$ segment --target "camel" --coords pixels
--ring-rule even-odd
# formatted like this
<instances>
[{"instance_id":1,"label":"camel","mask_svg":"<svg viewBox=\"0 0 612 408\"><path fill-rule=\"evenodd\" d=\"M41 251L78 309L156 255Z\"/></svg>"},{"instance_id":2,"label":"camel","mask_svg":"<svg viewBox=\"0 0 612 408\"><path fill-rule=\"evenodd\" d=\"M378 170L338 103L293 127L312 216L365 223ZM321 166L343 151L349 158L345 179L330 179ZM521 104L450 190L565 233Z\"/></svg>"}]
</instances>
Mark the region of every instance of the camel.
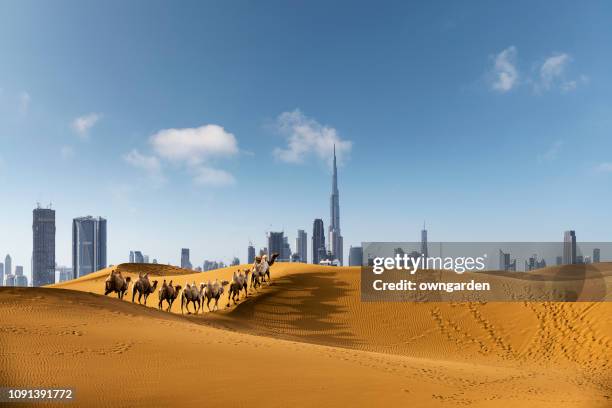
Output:
<instances>
[{"instance_id":1,"label":"camel","mask_svg":"<svg viewBox=\"0 0 612 408\"><path fill-rule=\"evenodd\" d=\"M266 255L263 256L264 266L263 282L268 282L271 280L270 273L270 268L275 262L279 255L278 253L274 253L269 261L268 262L267 257ZM266 275L268 279L266 281Z\"/></svg>"},{"instance_id":2,"label":"camel","mask_svg":"<svg viewBox=\"0 0 612 408\"><path fill-rule=\"evenodd\" d=\"M185 306L187 310L188 314L191 314L188 307L190 302L193 302L194 310L195 315L199 312L201 304L203 293L205 286L202 282L199 289L194 281L191 285L187 283L185 288L182 293L181 302L181 312L183 315L183 307Z\"/></svg>"},{"instance_id":3,"label":"camel","mask_svg":"<svg viewBox=\"0 0 612 408\"><path fill-rule=\"evenodd\" d=\"M129 276L125 278L121 275L121 272L113 269L108 277L105 282L105 296L112 292L116 292L119 299L123 299L123 297L127 291L131 280Z\"/></svg>"},{"instance_id":4,"label":"camel","mask_svg":"<svg viewBox=\"0 0 612 408\"><path fill-rule=\"evenodd\" d=\"M278 253L274 253L269 262L266 254L260 257L256 257L252 270L251 280L250 287L256 288L262 284L262 282L270 282L270 268L274 263L279 255ZM266 281L266 275L268 279Z\"/></svg>"},{"instance_id":5,"label":"camel","mask_svg":"<svg viewBox=\"0 0 612 408\"><path fill-rule=\"evenodd\" d=\"M144 297L144 303L146 306L147 302L148 296L153 293L157 287L158 281L154 280L152 286L148 277L148 273L143 275L141 272L139 275L139 279L134 283L132 292L133 290L132 302L134 302L136 292L138 292L138 301L141 305L141 297Z\"/></svg>"},{"instance_id":6,"label":"camel","mask_svg":"<svg viewBox=\"0 0 612 408\"><path fill-rule=\"evenodd\" d=\"M161 288L158 292L159 300L158 307L161 311L162 307L163 301L166 300L168 304L167 312L169 312L175 299L178 297L178 294L181 289L180 284L173 288L172 279L167 285L165 280L164 280Z\"/></svg>"},{"instance_id":7,"label":"camel","mask_svg":"<svg viewBox=\"0 0 612 408\"><path fill-rule=\"evenodd\" d=\"M218 309L218 303L219 299L224 292L224 287L228 285L229 281L226 280L220 281L217 278L214 282L208 281L204 293L207 299L207 308L211 311L209 304L211 299L215 299L215 304L213 307L213 311Z\"/></svg>"},{"instance_id":8,"label":"camel","mask_svg":"<svg viewBox=\"0 0 612 408\"><path fill-rule=\"evenodd\" d=\"M240 272L240 270L234 272L232 280L230 283L228 294L228 301L227 306L230 307L230 299L234 301L234 304L237 304L236 298L237 296L239 301L240 297L240 293L243 289L245 292L245 297L248 297L248 276L249 270L245 268L244 272Z\"/></svg>"}]
</instances>

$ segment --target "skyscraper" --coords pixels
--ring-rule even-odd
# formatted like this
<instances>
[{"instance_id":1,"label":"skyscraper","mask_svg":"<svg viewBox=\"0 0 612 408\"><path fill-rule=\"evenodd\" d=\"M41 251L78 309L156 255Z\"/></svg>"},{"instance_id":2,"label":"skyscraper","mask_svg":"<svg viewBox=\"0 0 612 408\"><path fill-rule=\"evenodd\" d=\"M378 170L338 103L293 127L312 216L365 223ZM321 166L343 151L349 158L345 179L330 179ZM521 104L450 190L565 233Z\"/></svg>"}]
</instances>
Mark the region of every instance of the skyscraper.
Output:
<instances>
[{"instance_id":1,"label":"skyscraper","mask_svg":"<svg viewBox=\"0 0 612 408\"><path fill-rule=\"evenodd\" d=\"M133 263L135 262L135 258L134 251L130 251L129 256L129 263Z\"/></svg>"},{"instance_id":2,"label":"skyscraper","mask_svg":"<svg viewBox=\"0 0 612 408\"><path fill-rule=\"evenodd\" d=\"M324 225L322 219L315 219L313 223L312 244L312 264L319 264L321 260L320 254L326 252L325 247L325 242Z\"/></svg>"},{"instance_id":3,"label":"skyscraper","mask_svg":"<svg viewBox=\"0 0 612 408\"><path fill-rule=\"evenodd\" d=\"M334 144L333 157L333 167L332 190L330 198L330 214L329 237L329 250L334 258L339 260L341 266L343 263L343 238L341 234L340 223L339 196L337 177L337 167L335 150L335 146Z\"/></svg>"},{"instance_id":4,"label":"skyscraper","mask_svg":"<svg viewBox=\"0 0 612 408\"><path fill-rule=\"evenodd\" d=\"M23 271L23 266L16 265L15 270L15 286L26 287L28 286L28 280L26 276L24 276ZM53 282L51 283L54 283L55 277L54 275L53 277Z\"/></svg>"},{"instance_id":5,"label":"skyscraper","mask_svg":"<svg viewBox=\"0 0 612 408\"><path fill-rule=\"evenodd\" d=\"M247 251L247 260L248 264L253 264L255 259L255 248L252 244L248 246Z\"/></svg>"},{"instance_id":6,"label":"skyscraper","mask_svg":"<svg viewBox=\"0 0 612 408\"><path fill-rule=\"evenodd\" d=\"M190 252L189 248L182 248L181 251L181 268L186 269L192 269L192 265L190 261Z\"/></svg>"},{"instance_id":7,"label":"skyscraper","mask_svg":"<svg viewBox=\"0 0 612 408\"><path fill-rule=\"evenodd\" d=\"M32 274L32 285L36 287L45 285L55 283L55 237L56 233L55 218L55 210L37 207L33 212L33 222L32 226L33 232Z\"/></svg>"},{"instance_id":8,"label":"skyscraper","mask_svg":"<svg viewBox=\"0 0 612 408\"><path fill-rule=\"evenodd\" d=\"M136 250L138 251L134 251L134 263L144 263L144 257L142 253L143 252Z\"/></svg>"},{"instance_id":9,"label":"skyscraper","mask_svg":"<svg viewBox=\"0 0 612 408\"><path fill-rule=\"evenodd\" d=\"M4 284L4 265L1 261L0 263L0 286L3 286Z\"/></svg>"},{"instance_id":10,"label":"skyscraper","mask_svg":"<svg viewBox=\"0 0 612 408\"><path fill-rule=\"evenodd\" d=\"M72 249L73 269L74 277L77 278L107 267L107 223L106 219L99 217L86 216L73 219L72 234Z\"/></svg>"},{"instance_id":11,"label":"skyscraper","mask_svg":"<svg viewBox=\"0 0 612 408\"><path fill-rule=\"evenodd\" d=\"M290 261L290 253L286 255L285 241L284 232L269 232L267 236L268 246L268 255L271 257L274 253L279 254L278 261Z\"/></svg>"},{"instance_id":12,"label":"skyscraper","mask_svg":"<svg viewBox=\"0 0 612 408\"><path fill-rule=\"evenodd\" d=\"M349 266L362 266L363 262L363 250L361 246L354 246L356 247L351 246L349 252Z\"/></svg>"},{"instance_id":13,"label":"skyscraper","mask_svg":"<svg viewBox=\"0 0 612 408\"><path fill-rule=\"evenodd\" d=\"M428 256L428 245L427 230L424 222L423 227L423 228L421 232L421 253L426 259Z\"/></svg>"},{"instance_id":14,"label":"skyscraper","mask_svg":"<svg viewBox=\"0 0 612 408\"><path fill-rule=\"evenodd\" d=\"M563 258L563 264L567 265L576 263L576 238L575 231L569 230L564 232Z\"/></svg>"},{"instance_id":15,"label":"skyscraper","mask_svg":"<svg viewBox=\"0 0 612 408\"><path fill-rule=\"evenodd\" d=\"M599 263L600 261L600 250L599 248L595 248L593 249L592 262L595 263Z\"/></svg>"},{"instance_id":16,"label":"skyscraper","mask_svg":"<svg viewBox=\"0 0 612 408\"><path fill-rule=\"evenodd\" d=\"M301 229L297 231L296 244L296 252L300 259L300 262L307 263L307 233Z\"/></svg>"},{"instance_id":17,"label":"skyscraper","mask_svg":"<svg viewBox=\"0 0 612 408\"><path fill-rule=\"evenodd\" d=\"M5 258L4 266L4 270L5 280L8 275L12 275L12 259L10 255L8 253Z\"/></svg>"}]
</instances>

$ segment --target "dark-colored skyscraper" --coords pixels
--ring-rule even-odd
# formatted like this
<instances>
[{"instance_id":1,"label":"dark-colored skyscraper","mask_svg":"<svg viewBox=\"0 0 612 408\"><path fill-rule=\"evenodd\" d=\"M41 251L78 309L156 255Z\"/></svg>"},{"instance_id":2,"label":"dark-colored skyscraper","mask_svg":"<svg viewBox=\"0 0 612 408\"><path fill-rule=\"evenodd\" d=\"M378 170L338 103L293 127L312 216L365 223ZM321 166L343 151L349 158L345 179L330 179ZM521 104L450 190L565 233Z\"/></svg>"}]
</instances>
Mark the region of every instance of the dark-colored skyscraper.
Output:
<instances>
[{"instance_id":1,"label":"dark-colored skyscraper","mask_svg":"<svg viewBox=\"0 0 612 408\"><path fill-rule=\"evenodd\" d=\"M576 238L575 231L569 230L564 233L563 258L563 264L567 265L576 263Z\"/></svg>"},{"instance_id":2,"label":"dark-colored skyscraper","mask_svg":"<svg viewBox=\"0 0 612 408\"><path fill-rule=\"evenodd\" d=\"M0 263L0 286L3 286L4 284L4 265L1 261Z\"/></svg>"},{"instance_id":3,"label":"dark-colored skyscraper","mask_svg":"<svg viewBox=\"0 0 612 408\"><path fill-rule=\"evenodd\" d=\"M363 250L361 246L357 246L355 247L351 246L349 252L349 266L362 266L363 260Z\"/></svg>"},{"instance_id":4,"label":"dark-colored skyscraper","mask_svg":"<svg viewBox=\"0 0 612 408\"><path fill-rule=\"evenodd\" d=\"M307 233L301 229L297 231L296 244L296 253L299 257L299 261L303 263L307 263Z\"/></svg>"},{"instance_id":5,"label":"dark-colored skyscraper","mask_svg":"<svg viewBox=\"0 0 612 408\"><path fill-rule=\"evenodd\" d=\"M334 258L339 260L341 265L343 264L343 238L341 234L340 223L339 196L337 171L337 167L335 150L335 146L334 144L333 159L333 167L332 190L330 198L330 214L329 237L329 250Z\"/></svg>"},{"instance_id":6,"label":"dark-colored skyscraper","mask_svg":"<svg viewBox=\"0 0 612 408\"><path fill-rule=\"evenodd\" d=\"M312 264L319 264L321 260L320 254L322 249L325 254L325 237L323 219L315 219L313 223L312 244Z\"/></svg>"},{"instance_id":7,"label":"dark-colored skyscraper","mask_svg":"<svg viewBox=\"0 0 612 408\"><path fill-rule=\"evenodd\" d=\"M192 265L190 261L190 252L189 248L182 248L181 251L181 268L186 269L192 269Z\"/></svg>"},{"instance_id":8,"label":"dark-colored skyscraper","mask_svg":"<svg viewBox=\"0 0 612 408\"><path fill-rule=\"evenodd\" d=\"M278 261L290 261L290 254L286 254L284 232L269 232L267 237L268 245L268 255L271 256L275 253L279 255Z\"/></svg>"},{"instance_id":9,"label":"dark-colored skyscraper","mask_svg":"<svg viewBox=\"0 0 612 408\"><path fill-rule=\"evenodd\" d=\"M421 232L421 253L426 259L428 256L428 244L427 229L425 228L425 224L424 222L423 228Z\"/></svg>"},{"instance_id":10,"label":"dark-colored skyscraper","mask_svg":"<svg viewBox=\"0 0 612 408\"><path fill-rule=\"evenodd\" d=\"M600 261L600 250L599 248L595 248L593 249L592 262L595 263L599 263Z\"/></svg>"},{"instance_id":11,"label":"dark-colored skyscraper","mask_svg":"<svg viewBox=\"0 0 612 408\"><path fill-rule=\"evenodd\" d=\"M99 217L86 216L73 219L72 234L72 247L73 269L74 277L77 278L107 267L107 223L106 219Z\"/></svg>"},{"instance_id":12,"label":"dark-colored skyscraper","mask_svg":"<svg viewBox=\"0 0 612 408\"><path fill-rule=\"evenodd\" d=\"M32 226L33 232L32 274L32 285L36 287L55 283L55 237L56 233L55 218L55 211L51 209L44 209L39 207L33 210L33 222Z\"/></svg>"},{"instance_id":13,"label":"dark-colored skyscraper","mask_svg":"<svg viewBox=\"0 0 612 408\"><path fill-rule=\"evenodd\" d=\"M251 244L250 244L247 249L247 263L252 264L254 263L255 258L256 254L255 247Z\"/></svg>"}]
</instances>

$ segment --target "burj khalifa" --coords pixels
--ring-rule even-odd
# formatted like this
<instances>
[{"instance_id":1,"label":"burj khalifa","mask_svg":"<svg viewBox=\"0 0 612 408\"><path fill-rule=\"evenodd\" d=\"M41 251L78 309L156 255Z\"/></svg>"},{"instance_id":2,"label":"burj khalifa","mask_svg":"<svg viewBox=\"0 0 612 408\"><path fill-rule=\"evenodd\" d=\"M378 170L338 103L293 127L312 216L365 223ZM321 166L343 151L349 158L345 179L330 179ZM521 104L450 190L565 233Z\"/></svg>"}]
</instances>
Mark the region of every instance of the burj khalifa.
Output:
<instances>
[{"instance_id":1,"label":"burj khalifa","mask_svg":"<svg viewBox=\"0 0 612 408\"><path fill-rule=\"evenodd\" d=\"M337 174L337 166L335 150L335 146L334 144L333 157L333 170L332 191L330 199L330 219L328 243L329 243L329 249L334 259L337 259L342 266L343 262L343 239L341 234L340 223L339 196Z\"/></svg>"}]
</instances>

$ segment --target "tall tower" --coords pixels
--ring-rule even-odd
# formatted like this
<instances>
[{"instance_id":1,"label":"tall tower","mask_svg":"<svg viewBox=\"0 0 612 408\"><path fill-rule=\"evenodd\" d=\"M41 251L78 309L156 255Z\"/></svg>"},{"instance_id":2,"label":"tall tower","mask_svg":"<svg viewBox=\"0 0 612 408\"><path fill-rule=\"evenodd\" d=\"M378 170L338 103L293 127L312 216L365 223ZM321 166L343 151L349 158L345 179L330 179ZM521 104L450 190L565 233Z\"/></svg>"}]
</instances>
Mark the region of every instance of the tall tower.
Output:
<instances>
[{"instance_id":1,"label":"tall tower","mask_svg":"<svg viewBox=\"0 0 612 408\"><path fill-rule=\"evenodd\" d=\"M55 211L49 208L46 209L38 207L33 210L33 222L32 226L33 232L32 274L32 285L36 287L55 283L55 238L56 234L55 217Z\"/></svg>"},{"instance_id":2,"label":"tall tower","mask_svg":"<svg viewBox=\"0 0 612 408\"><path fill-rule=\"evenodd\" d=\"M424 222L422 231L421 232L421 253L426 259L428 256L428 245L427 230Z\"/></svg>"},{"instance_id":3,"label":"tall tower","mask_svg":"<svg viewBox=\"0 0 612 408\"><path fill-rule=\"evenodd\" d=\"M576 264L576 235L574 230L569 230L564 232L563 257L563 264L565 265Z\"/></svg>"},{"instance_id":4,"label":"tall tower","mask_svg":"<svg viewBox=\"0 0 612 408\"><path fill-rule=\"evenodd\" d=\"M321 260L321 254L325 252L325 237L323 219L315 219L313 222L312 245L312 255L311 259L313 264L319 264Z\"/></svg>"},{"instance_id":5,"label":"tall tower","mask_svg":"<svg viewBox=\"0 0 612 408\"><path fill-rule=\"evenodd\" d=\"M86 216L73 219L72 239L73 259L73 269L74 279L107 267L107 223L106 219L99 217Z\"/></svg>"},{"instance_id":6,"label":"tall tower","mask_svg":"<svg viewBox=\"0 0 612 408\"><path fill-rule=\"evenodd\" d=\"M339 260L340 264L343 264L343 239L341 235L340 224L339 195L337 176L337 166L335 150L335 146L334 144L333 155L333 168L332 191L330 199L330 214L329 237L328 241L329 243L329 250L334 258Z\"/></svg>"},{"instance_id":7,"label":"tall tower","mask_svg":"<svg viewBox=\"0 0 612 408\"><path fill-rule=\"evenodd\" d=\"M307 234L305 231L301 229L297 231L296 246L296 251L300 258L300 262L305 263L307 263Z\"/></svg>"}]
</instances>

